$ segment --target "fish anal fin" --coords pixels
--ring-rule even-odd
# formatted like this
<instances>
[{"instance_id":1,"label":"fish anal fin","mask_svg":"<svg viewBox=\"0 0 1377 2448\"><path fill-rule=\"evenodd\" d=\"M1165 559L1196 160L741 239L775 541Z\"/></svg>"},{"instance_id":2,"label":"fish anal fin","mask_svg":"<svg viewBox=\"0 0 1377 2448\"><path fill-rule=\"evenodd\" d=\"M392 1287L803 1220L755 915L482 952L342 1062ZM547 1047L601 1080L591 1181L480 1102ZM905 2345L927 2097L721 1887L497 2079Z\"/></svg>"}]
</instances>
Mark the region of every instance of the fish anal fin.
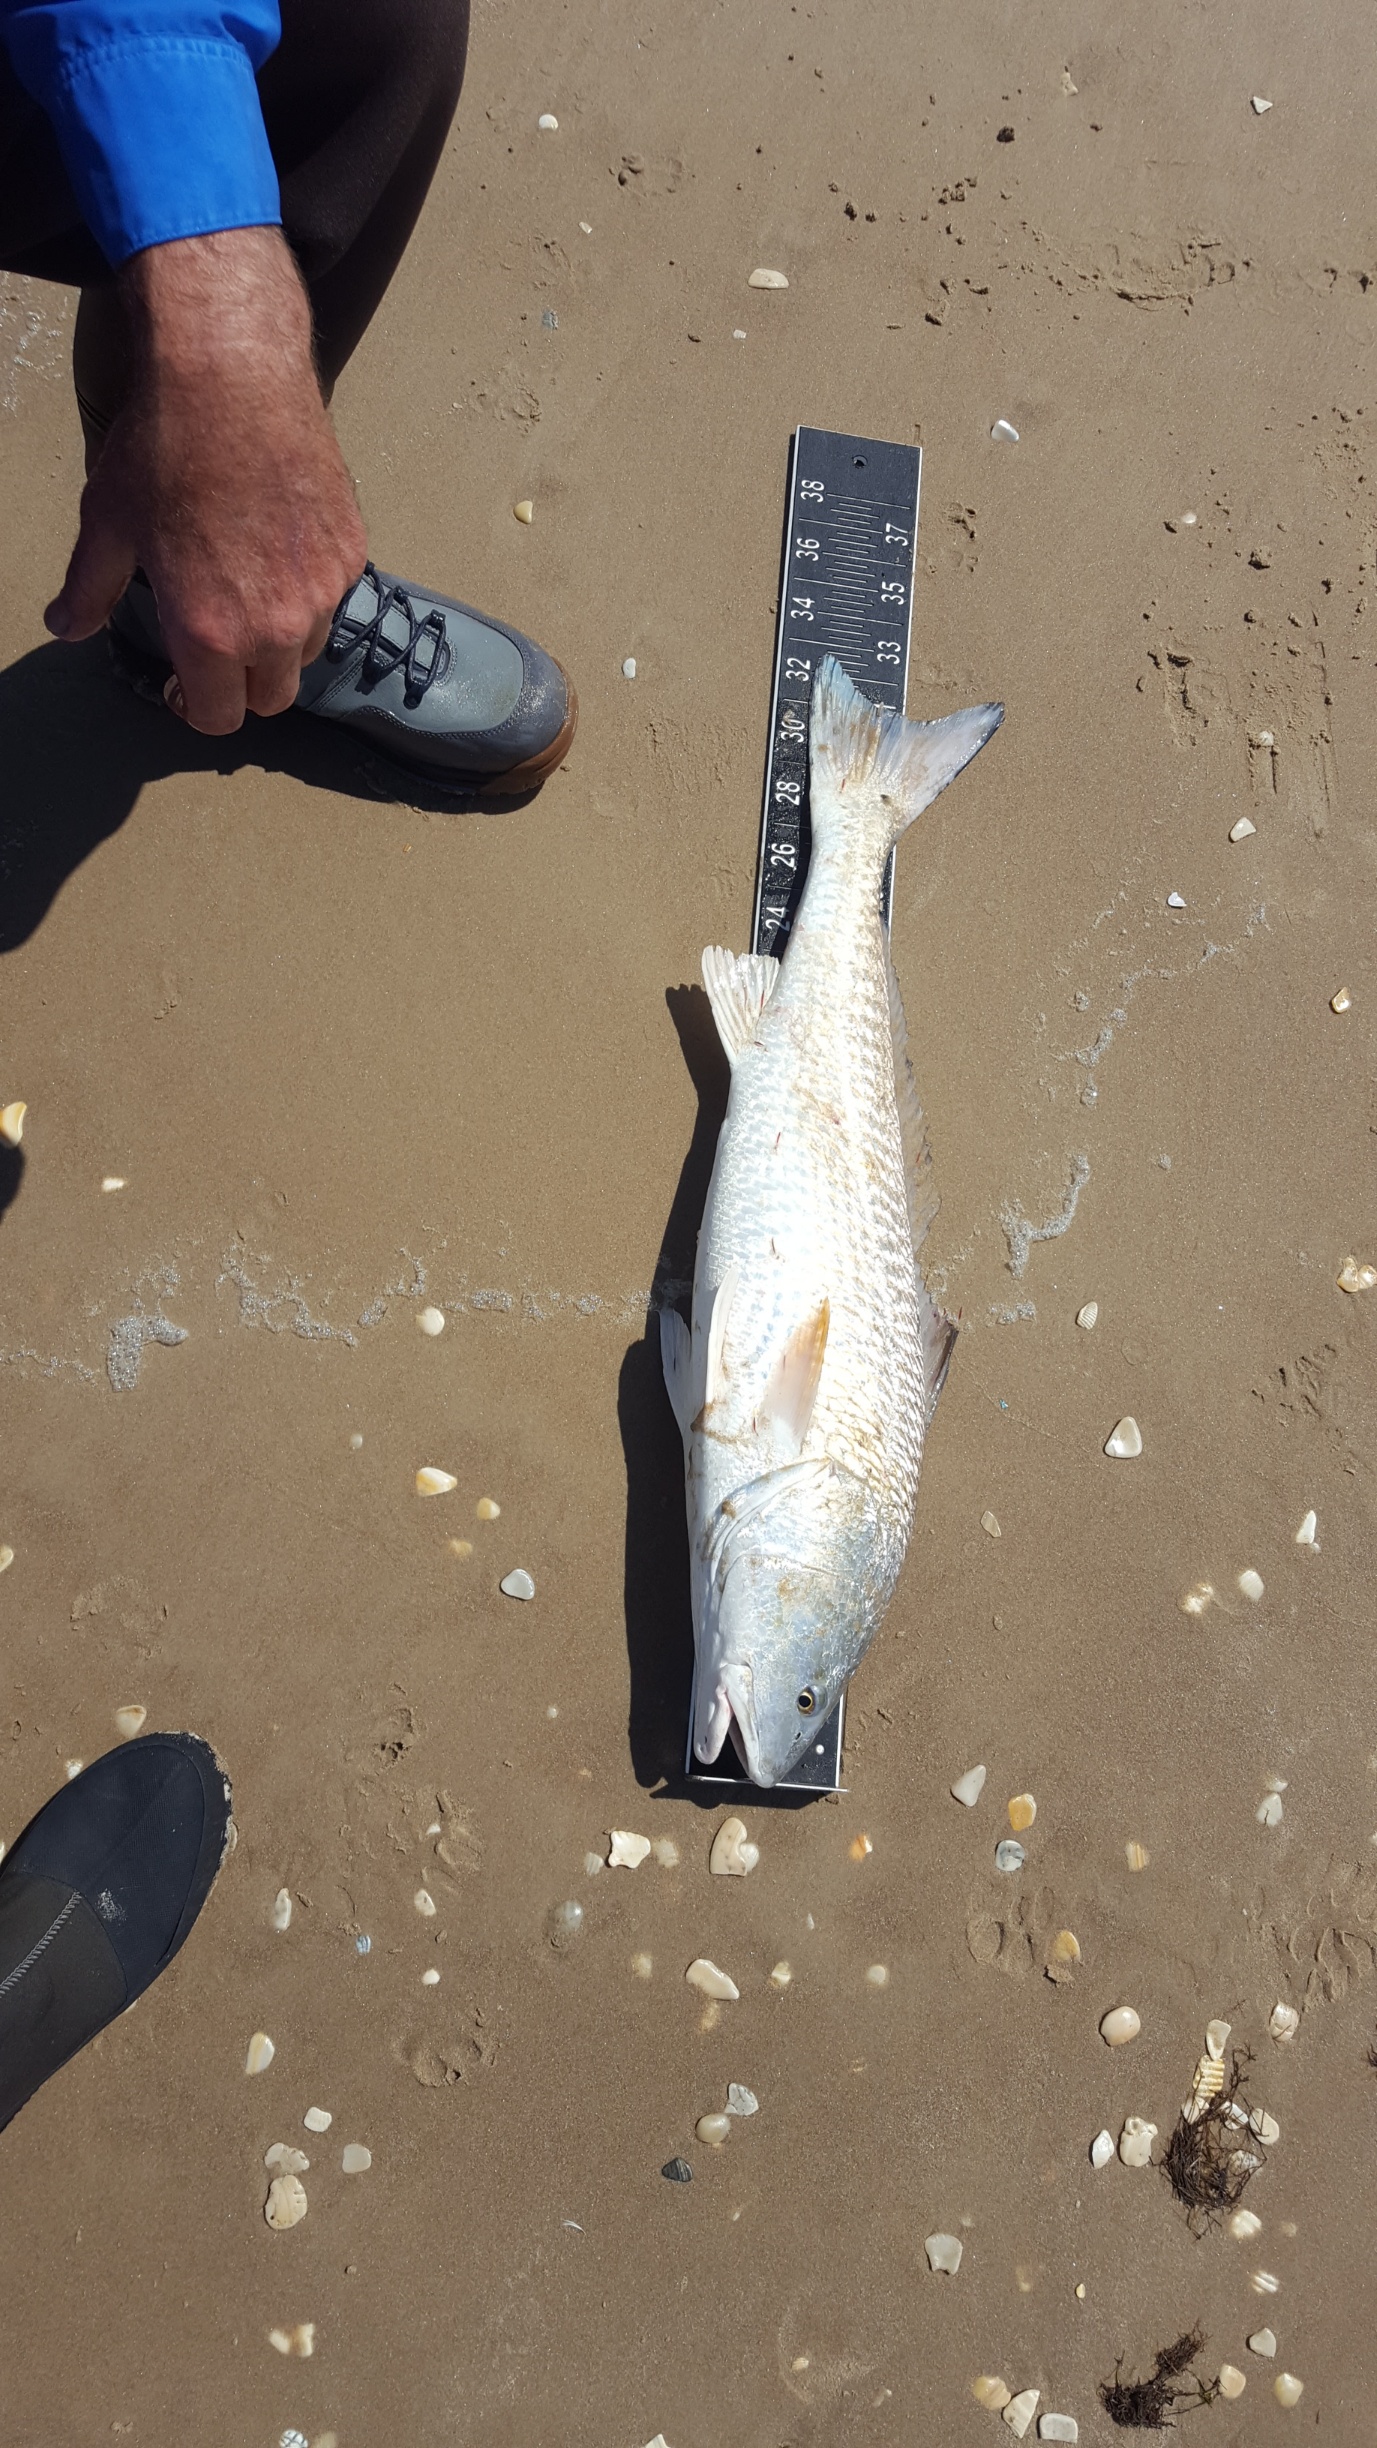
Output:
<instances>
[{"instance_id":1,"label":"fish anal fin","mask_svg":"<svg viewBox=\"0 0 1377 2448\"><path fill-rule=\"evenodd\" d=\"M734 954L718 946L708 946L702 954L702 973L721 1042L730 1062L734 1065L750 1046L756 1027L780 975L780 962L769 955Z\"/></svg>"},{"instance_id":2,"label":"fish anal fin","mask_svg":"<svg viewBox=\"0 0 1377 2448\"><path fill-rule=\"evenodd\" d=\"M660 1312L660 1342L662 1366L667 1392L681 1433L687 1440L693 1418L699 1406L695 1398L692 1345L689 1329L677 1311L666 1308Z\"/></svg>"},{"instance_id":3,"label":"fish anal fin","mask_svg":"<svg viewBox=\"0 0 1377 2448\"><path fill-rule=\"evenodd\" d=\"M759 1409L793 1438L800 1453L813 1417L830 1327L830 1302L825 1296L816 1308L790 1335L772 1368Z\"/></svg>"}]
</instances>

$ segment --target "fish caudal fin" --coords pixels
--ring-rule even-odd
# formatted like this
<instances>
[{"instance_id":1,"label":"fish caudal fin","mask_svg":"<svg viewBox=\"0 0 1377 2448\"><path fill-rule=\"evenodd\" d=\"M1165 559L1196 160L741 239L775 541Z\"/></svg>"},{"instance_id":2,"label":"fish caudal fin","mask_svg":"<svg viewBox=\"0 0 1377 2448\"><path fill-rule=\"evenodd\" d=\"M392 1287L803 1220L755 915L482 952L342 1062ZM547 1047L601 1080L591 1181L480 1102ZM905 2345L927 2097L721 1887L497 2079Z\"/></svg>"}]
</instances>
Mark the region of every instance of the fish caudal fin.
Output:
<instances>
[{"instance_id":1,"label":"fish caudal fin","mask_svg":"<svg viewBox=\"0 0 1377 2448\"><path fill-rule=\"evenodd\" d=\"M721 1043L733 1066L752 1043L755 1028L780 975L780 961L768 955L736 954L711 945L702 954L702 972Z\"/></svg>"},{"instance_id":2,"label":"fish caudal fin","mask_svg":"<svg viewBox=\"0 0 1377 2448\"><path fill-rule=\"evenodd\" d=\"M863 811L885 852L976 755L1003 720L1003 705L987 703L928 722L910 721L873 703L852 683L835 657L823 659L814 685L811 713L811 808L815 835L835 822L848 823L852 806Z\"/></svg>"}]
</instances>

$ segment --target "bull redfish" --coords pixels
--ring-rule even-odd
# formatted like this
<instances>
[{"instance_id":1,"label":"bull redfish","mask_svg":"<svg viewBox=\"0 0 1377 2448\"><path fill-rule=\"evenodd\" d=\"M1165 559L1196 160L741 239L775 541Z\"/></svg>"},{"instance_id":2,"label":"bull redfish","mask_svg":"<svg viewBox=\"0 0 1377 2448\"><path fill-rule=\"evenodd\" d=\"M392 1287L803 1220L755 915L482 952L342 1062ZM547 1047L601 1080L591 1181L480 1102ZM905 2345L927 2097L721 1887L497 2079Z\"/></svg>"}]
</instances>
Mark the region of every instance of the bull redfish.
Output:
<instances>
[{"instance_id":1,"label":"bull redfish","mask_svg":"<svg viewBox=\"0 0 1377 2448\"><path fill-rule=\"evenodd\" d=\"M910 1534L925 1435L957 1332L926 1291L917 1254L937 1204L928 1191L929 1158L881 906L883 868L899 836L978 752L1003 718L991 703L924 724L873 706L828 656L814 683L810 743L812 846L806 886L783 959L706 949L702 971L732 1078L698 1244L690 1330L675 1312L660 1315L665 1380L684 1437L697 1677L694 1753L713 1762L729 1730L753 1783L768 1788L789 1774L837 1702L886 1612Z\"/></svg>"}]
</instances>

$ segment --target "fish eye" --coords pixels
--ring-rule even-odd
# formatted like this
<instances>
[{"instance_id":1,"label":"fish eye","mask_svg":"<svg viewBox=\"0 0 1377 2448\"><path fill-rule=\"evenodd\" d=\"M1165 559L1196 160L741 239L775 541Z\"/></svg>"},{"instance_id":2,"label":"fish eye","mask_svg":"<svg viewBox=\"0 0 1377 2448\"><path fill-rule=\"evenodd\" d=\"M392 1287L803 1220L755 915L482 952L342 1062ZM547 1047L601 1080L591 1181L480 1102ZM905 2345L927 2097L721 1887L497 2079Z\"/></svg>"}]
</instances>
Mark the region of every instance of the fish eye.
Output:
<instances>
[{"instance_id":1,"label":"fish eye","mask_svg":"<svg viewBox=\"0 0 1377 2448\"><path fill-rule=\"evenodd\" d=\"M799 1692L797 1699L797 1707L800 1714L807 1716L814 1712L817 1702L817 1695L814 1687L808 1686Z\"/></svg>"}]
</instances>

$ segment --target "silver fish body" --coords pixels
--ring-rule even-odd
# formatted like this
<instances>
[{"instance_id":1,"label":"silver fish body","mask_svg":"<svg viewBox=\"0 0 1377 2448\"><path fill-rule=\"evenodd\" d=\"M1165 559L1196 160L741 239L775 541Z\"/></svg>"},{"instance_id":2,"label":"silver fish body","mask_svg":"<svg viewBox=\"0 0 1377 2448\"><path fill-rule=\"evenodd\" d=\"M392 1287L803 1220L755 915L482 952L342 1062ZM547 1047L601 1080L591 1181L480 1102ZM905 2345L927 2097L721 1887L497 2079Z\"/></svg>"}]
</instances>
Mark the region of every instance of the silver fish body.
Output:
<instances>
[{"instance_id":1,"label":"silver fish body","mask_svg":"<svg viewBox=\"0 0 1377 2448\"><path fill-rule=\"evenodd\" d=\"M698 1696L693 1749L707 1763L730 1731L754 1783L768 1787L790 1774L836 1703L879 1625L896 1584L912 1523L925 1434L956 1332L926 1294L916 1254L932 1213L923 1122L908 1063L902 1009L879 908L883 867L899 834L977 752L1003 716L991 705L922 725L872 706L828 657L815 682L811 731L812 848L807 883L783 961L708 948L702 970L733 1076L698 1245L691 1330L672 1312L660 1318L666 1380L684 1438Z\"/></svg>"}]
</instances>

